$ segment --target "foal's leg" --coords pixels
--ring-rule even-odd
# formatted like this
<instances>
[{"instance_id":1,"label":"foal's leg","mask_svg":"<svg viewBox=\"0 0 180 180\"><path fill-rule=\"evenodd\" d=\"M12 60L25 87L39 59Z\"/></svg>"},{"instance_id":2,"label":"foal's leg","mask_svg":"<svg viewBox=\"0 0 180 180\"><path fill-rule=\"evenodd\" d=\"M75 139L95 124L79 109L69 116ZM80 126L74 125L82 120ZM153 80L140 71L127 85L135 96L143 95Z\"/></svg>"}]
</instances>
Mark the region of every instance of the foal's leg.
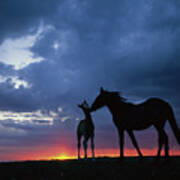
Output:
<instances>
[{"instance_id":1,"label":"foal's leg","mask_svg":"<svg viewBox=\"0 0 180 180\"><path fill-rule=\"evenodd\" d=\"M119 137L120 151L120 158L123 159L124 157L124 130L120 130L118 131L119 133Z\"/></svg>"},{"instance_id":2,"label":"foal's leg","mask_svg":"<svg viewBox=\"0 0 180 180\"><path fill-rule=\"evenodd\" d=\"M92 135L91 138L91 144L92 154L92 158L96 157L95 156L94 149L94 135Z\"/></svg>"},{"instance_id":3,"label":"foal's leg","mask_svg":"<svg viewBox=\"0 0 180 180\"><path fill-rule=\"evenodd\" d=\"M78 134L78 159L80 159L80 153L81 143L81 139L82 135L80 134Z\"/></svg>"},{"instance_id":4,"label":"foal's leg","mask_svg":"<svg viewBox=\"0 0 180 180\"><path fill-rule=\"evenodd\" d=\"M87 159L87 142L89 138L88 136L84 136L83 147L84 145L84 158Z\"/></svg>"},{"instance_id":5,"label":"foal's leg","mask_svg":"<svg viewBox=\"0 0 180 180\"><path fill-rule=\"evenodd\" d=\"M144 157L143 156L139 148L135 138L134 134L132 130L127 130L128 133L131 139L133 144L137 151L140 157Z\"/></svg>"}]
</instances>

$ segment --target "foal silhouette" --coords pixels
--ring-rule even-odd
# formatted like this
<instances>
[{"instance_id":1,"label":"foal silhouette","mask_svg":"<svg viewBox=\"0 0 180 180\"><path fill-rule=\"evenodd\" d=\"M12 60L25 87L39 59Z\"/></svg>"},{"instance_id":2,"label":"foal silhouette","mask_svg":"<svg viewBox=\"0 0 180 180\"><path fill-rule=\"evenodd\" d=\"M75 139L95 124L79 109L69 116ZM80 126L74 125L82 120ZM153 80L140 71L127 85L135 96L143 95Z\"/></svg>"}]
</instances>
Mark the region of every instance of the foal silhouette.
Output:
<instances>
[{"instance_id":1,"label":"foal silhouette","mask_svg":"<svg viewBox=\"0 0 180 180\"><path fill-rule=\"evenodd\" d=\"M87 142L89 139L90 137L91 141L92 156L93 158L95 157L94 150L94 127L92 119L90 113L90 109L86 101L85 101L81 104L77 106L82 109L85 115L85 119L80 121L80 122L77 129L78 146L78 159L80 159L80 155L81 141L81 137L84 136L83 145L84 147L85 159L87 159Z\"/></svg>"},{"instance_id":2,"label":"foal silhouette","mask_svg":"<svg viewBox=\"0 0 180 180\"><path fill-rule=\"evenodd\" d=\"M118 130L120 146L120 157L123 158L124 156L123 148L124 144L124 131L127 131L131 139L133 144L137 151L140 157L144 157L143 156L139 148L132 130L142 130L147 128L153 125L158 132L159 139L158 142L158 146L157 158L159 158L161 154L162 146L165 145L165 157L169 157L169 152L168 137L164 129L165 122L168 120L171 126L178 143L180 144L180 131L177 126L172 108L168 103L160 99L156 98L151 98L145 101L144 103L137 105L125 102L124 98L120 96L118 92L112 92L106 91L102 88L101 88L99 96L98 95L91 107L91 111L94 111L104 106L107 106L111 113L113 117L113 121L116 126Z\"/></svg>"}]
</instances>

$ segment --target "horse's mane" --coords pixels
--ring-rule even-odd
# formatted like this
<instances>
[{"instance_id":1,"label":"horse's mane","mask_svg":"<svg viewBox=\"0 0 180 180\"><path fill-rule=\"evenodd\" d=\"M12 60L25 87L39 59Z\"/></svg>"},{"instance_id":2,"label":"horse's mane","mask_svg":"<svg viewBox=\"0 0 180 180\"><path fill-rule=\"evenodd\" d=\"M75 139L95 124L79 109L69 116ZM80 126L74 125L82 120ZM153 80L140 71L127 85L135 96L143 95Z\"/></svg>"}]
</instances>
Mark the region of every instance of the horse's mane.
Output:
<instances>
[{"instance_id":1,"label":"horse's mane","mask_svg":"<svg viewBox=\"0 0 180 180\"><path fill-rule=\"evenodd\" d=\"M121 92L110 92L113 96L117 98L117 100L119 100L121 102L126 102L127 99L121 96L120 93Z\"/></svg>"}]
</instances>

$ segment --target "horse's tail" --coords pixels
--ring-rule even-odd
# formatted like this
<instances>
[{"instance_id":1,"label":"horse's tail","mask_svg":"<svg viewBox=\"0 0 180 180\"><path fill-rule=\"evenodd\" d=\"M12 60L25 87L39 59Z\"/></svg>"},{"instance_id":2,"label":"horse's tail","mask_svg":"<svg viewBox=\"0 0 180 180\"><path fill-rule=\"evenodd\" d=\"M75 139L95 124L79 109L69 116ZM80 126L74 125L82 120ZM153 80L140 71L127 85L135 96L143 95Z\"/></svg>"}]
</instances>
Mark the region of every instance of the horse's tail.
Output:
<instances>
[{"instance_id":1,"label":"horse's tail","mask_svg":"<svg viewBox=\"0 0 180 180\"><path fill-rule=\"evenodd\" d=\"M180 130L177 125L175 117L172 109L170 105L169 104L168 113L168 119L174 134L178 143L180 144Z\"/></svg>"}]
</instances>

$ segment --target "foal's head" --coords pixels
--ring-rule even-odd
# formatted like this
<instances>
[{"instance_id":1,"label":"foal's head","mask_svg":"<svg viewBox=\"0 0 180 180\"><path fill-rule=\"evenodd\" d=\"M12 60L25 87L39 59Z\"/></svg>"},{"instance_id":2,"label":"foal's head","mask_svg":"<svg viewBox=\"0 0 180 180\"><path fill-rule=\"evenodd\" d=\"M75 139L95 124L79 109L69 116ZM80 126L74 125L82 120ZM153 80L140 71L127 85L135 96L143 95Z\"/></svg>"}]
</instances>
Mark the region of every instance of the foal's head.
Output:
<instances>
[{"instance_id":1,"label":"foal's head","mask_svg":"<svg viewBox=\"0 0 180 180\"><path fill-rule=\"evenodd\" d=\"M113 103L115 101L120 100L120 101L124 99L119 96L119 92L115 92L105 91L101 86L100 91L100 93L96 98L94 102L91 107L91 111L95 111L100 108L104 106L110 104L108 103Z\"/></svg>"},{"instance_id":2,"label":"foal's head","mask_svg":"<svg viewBox=\"0 0 180 180\"><path fill-rule=\"evenodd\" d=\"M85 112L89 112L90 110L88 103L87 103L85 99L83 103L78 105L78 107L85 111Z\"/></svg>"}]
</instances>

